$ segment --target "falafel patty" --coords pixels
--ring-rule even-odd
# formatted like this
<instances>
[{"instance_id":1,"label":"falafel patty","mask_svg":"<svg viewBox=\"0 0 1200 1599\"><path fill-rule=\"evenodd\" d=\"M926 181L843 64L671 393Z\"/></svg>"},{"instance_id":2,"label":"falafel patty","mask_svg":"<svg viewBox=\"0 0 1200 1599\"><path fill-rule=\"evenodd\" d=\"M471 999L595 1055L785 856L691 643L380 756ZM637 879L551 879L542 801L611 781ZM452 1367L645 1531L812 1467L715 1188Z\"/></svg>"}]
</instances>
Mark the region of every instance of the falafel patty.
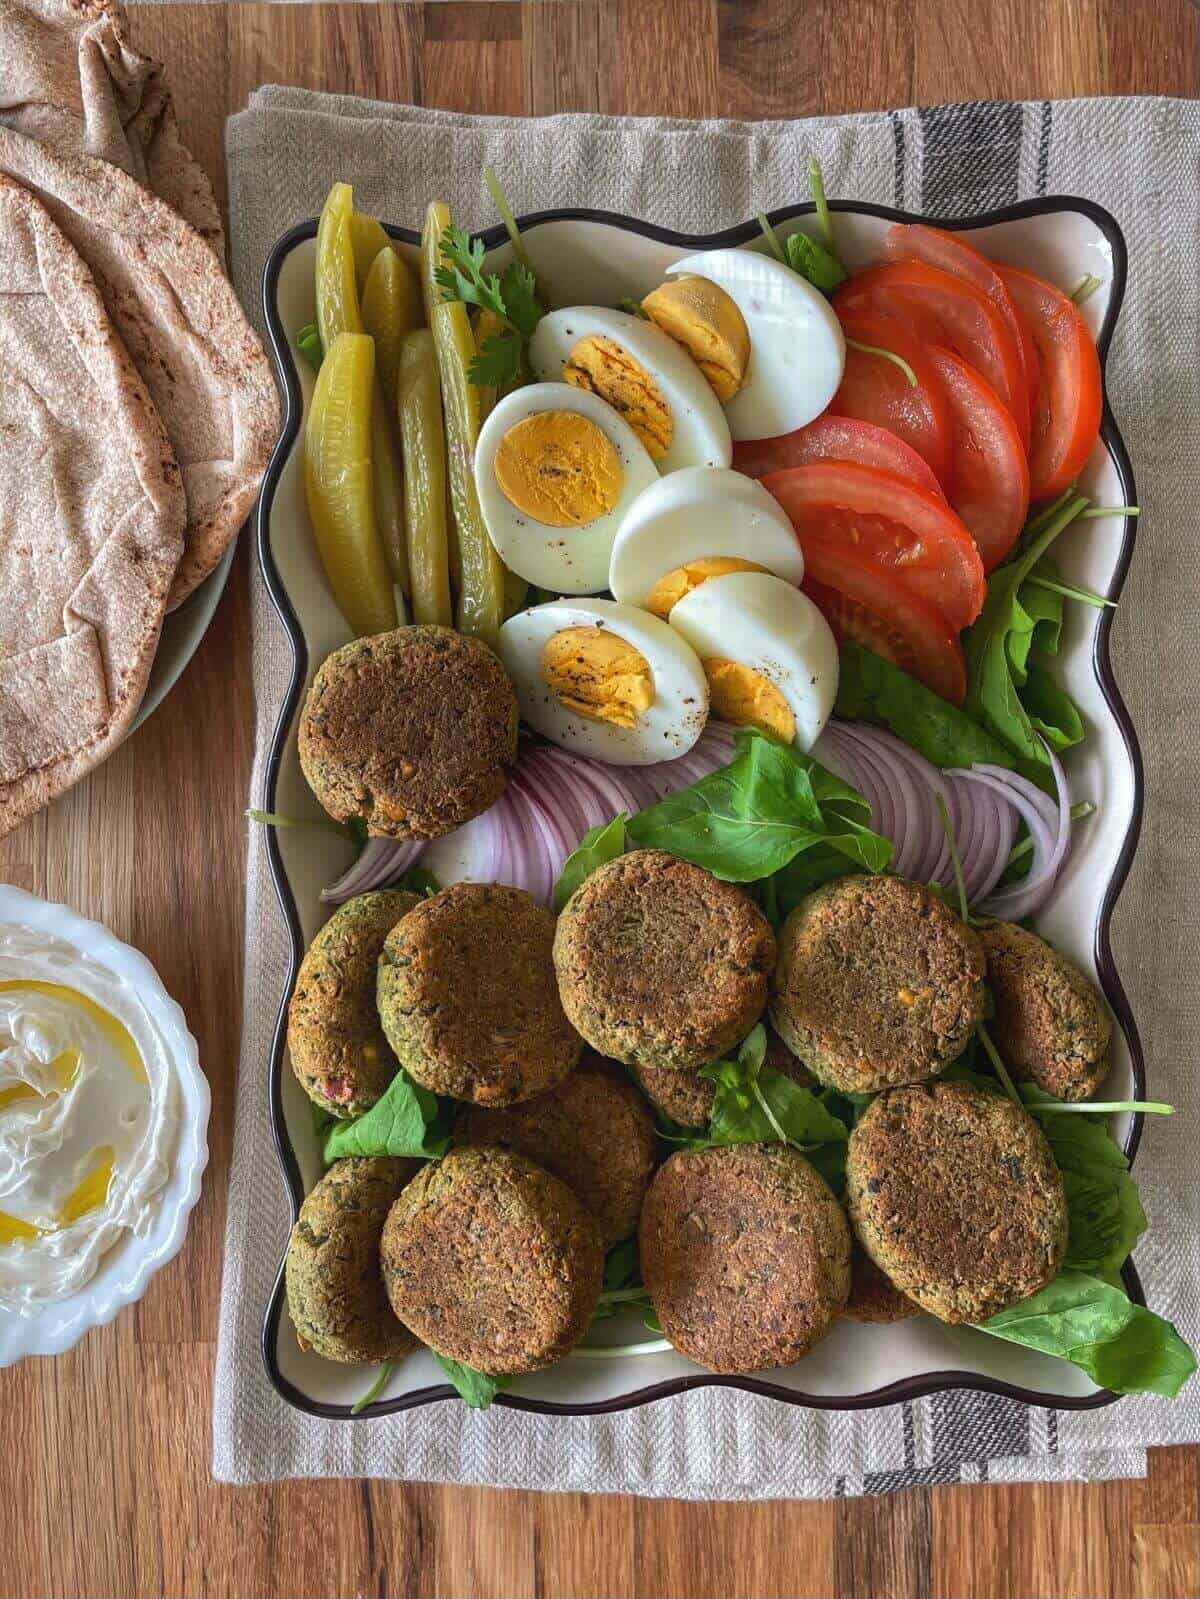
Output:
<instances>
[{"instance_id":1,"label":"falafel patty","mask_svg":"<svg viewBox=\"0 0 1200 1599\"><path fill-rule=\"evenodd\" d=\"M596 1224L567 1185L520 1154L493 1147L463 1147L424 1167L398 1198L384 1226L381 1248L383 1279L394 1314L435 1352L491 1374L530 1372L554 1364L571 1350L590 1325L601 1287L604 1251Z\"/></svg>"},{"instance_id":2,"label":"falafel patty","mask_svg":"<svg viewBox=\"0 0 1200 1599\"><path fill-rule=\"evenodd\" d=\"M680 1353L715 1372L745 1372L794 1363L823 1337L845 1304L849 1288L850 1233L841 1207L820 1175L800 1154L785 1145L730 1145L672 1155L657 1173L643 1207L638 1239L643 1277L666 1336Z\"/></svg>"},{"instance_id":3,"label":"falafel patty","mask_svg":"<svg viewBox=\"0 0 1200 1599\"><path fill-rule=\"evenodd\" d=\"M525 892L505 885L462 882L420 902L386 941L378 965L377 1002L386 1040L414 1080L433 1092L494 1107L532 1098L559 1084L577 1063L583 1044L568 1022L561 1003L552 960L554 917Z\"/></svg>"},{"instance_id":4,"label":"falafel patty","mask_svg":"<svg viewBox=\"0 0 1200 1599\"><path fill-rule=\"evenodd\" d=\"M304 1200L290 1238L286 1257L285 1276L288 1305L300 1349L311 1349L328 1359L345 1363L378 1362L399 1359L415 1346L415 1338L394 1314L385 1292L380 1263L380 1239L389 1210L420 1165L416 1160L384 1157L344 1159L333 1164Z\"/></svg>"},{"instance_id":5,"label":"falafel patty","mask_svg":"<svg viewBox=\"0 0 1200 1599\"><path fill-rule=\"evenodd\" d=\"M554 959L564 1007L572 1024L599 1053L637 1067L695 1069L731 1050L757 1021L765 1006L768 976L774 962L775 940L768 923L746 894L703 869L656 850L635 850L600 867L575 892L559 917L554 943Z\"/></svg>"},{"instance_id":6,"label":"falafel patty","mask_svg":"<svg viewBox=\"0 0 1200 1599\"><path fill-rule=\"evenodd\" d=\"M455 1129L456 1143L493 1146L517 1150L569 1185L596 1221L606 1248L634 1232L657 1159L657 1141L654 1120L644 1100L620 1066L587 1051L577 1067L558 1086L535 1098L505 1109L473 1107L462 1112Z\"/></svg>"},{"instance_id":7,"label":"falafel patty","mask_svg":"<svg viewBox=\"0 0 1200 1599\"><path fill-rule=\"evenodd\" d=\"M919 1307L897 1288L874 1263L856 1239L852 1238L850 1274L850 1293L842 1313L846 1318L860 1322L884 1324L897 1322L916 1315Z\"/></svg>"},{"instance_id":8,"label":"falafel patty","mask_svg":"<svg viewBox=\"0 0 1200 1599\"><path fill-rule=\"evenodd\" d=\"M866 1092L928 1080L961 1054L985 1008L984 955L978 935L924 885L885 875L855 875L828 882L801 901L787 918L780 935L771 1018L784 1041L820 1081L847 1092Z\"/></svg>"},{"instance_id":9,"label":"falafel patty","mask_svg":"<svg viewBox=\"0 0 1200 1599\"><path fill-rule=\"evenodd\" d=\"M436 839L491 807L506 787L506 769L516 760L518 715L515 693L498 658L482 642L438 625L417 625L355 640L329 655L317 672L305 702L298 733L299 762L312 791L328 813L339 820L362 818L370 835L402 839Z\"/></svg>"},{"instance_id":10,"label":"falafel patty","mask_svg":"<svg viewBox=\"0 0 1200 1599\"><path fill-rule=\"evenodd\" d=\"M1062 1178L1048 1143L1032 1117L1006 1097L959 1083L941 1083L893 1090L873 1101L850 1134L847 1164L847 1202L856 1235L870 1258L901 1291L939 1319L950 1323L979 1322L1033 1295L1053 1279L1062 1261L1067 1243L1067 1209Z\"/></svg>"},{"instance_id":11,"label":"falafel patty","mask_svg":"<svg viewBox=\"0 0 1200 1599\"><path fill-rule=\"evenodd\" d=\"M301 963L288 1012L288 1048L294 1075L313 1102L342 1119L357 1116L377 1102L396 1073L399 1064L385 1038L376 1006L376 969L388 932L420 902L419 896L400 890L379 890L348 900L315 935Z\"/></svg>"},{"instance_id":12,"label":"falafel patty","mask_svg":"<svg viewBox=\"0 0 1200 1599\"><path fill-rule=\"evenodd\" d=\"M668 1067L636 1068L637 1079L646 1097L666 1117L685 1127L703 1127L709 1123L715 1099L717 1085L694 1070ZM817 1081L788 1048L771 1027L766 1026L767 1042L764 1065L789 1076L802 1087L813 1088Z\"/></svg>"},{"instance_id":13,"label":"falafel patty","mask_svg":"<svg viewBox=\"0 0 1200 1599\"><path fill-rule=\"evenodd\" d=\"M1097 989L1083 974L1041 938L1012 923L997 921L984 924L979 931L986 955L988 978L995 1005L993 1037L1014 1079L1031 1081L1050 1095L1072 1102L1092 1098L1108 1073L1111 1018Z\"/></svg>"}]
</instances>

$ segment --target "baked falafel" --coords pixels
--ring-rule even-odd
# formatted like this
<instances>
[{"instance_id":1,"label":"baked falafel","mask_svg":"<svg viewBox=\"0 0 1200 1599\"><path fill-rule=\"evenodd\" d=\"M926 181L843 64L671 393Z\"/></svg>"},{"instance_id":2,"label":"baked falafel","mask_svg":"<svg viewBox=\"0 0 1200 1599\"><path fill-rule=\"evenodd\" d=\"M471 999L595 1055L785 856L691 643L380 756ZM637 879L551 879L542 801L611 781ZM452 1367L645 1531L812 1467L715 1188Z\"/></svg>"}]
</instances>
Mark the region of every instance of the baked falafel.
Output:
<instances>
[{"instance_id":1,"label":"baked falafel","mask_svg":"<svg viewBox=\"0 0 1200 1599\"><path fill-rule=\"evenodd\" d=\"M784 1144L728 1145L673 1154L658 1171L644 1203L639 1231L639 1249L643 1278L666 1336L680 1353L715 1372L745 1372L791 1364L803 1356L828 1330L846 1302L850 1280L850 1235L845 1215L824 1180L802 1155Z\"/></svg>"},{"instance_id":2,"label":"baked falafel","mask_svg":"<svg viewBox=\"0 0 1200 1599\"><path fill-rule=\"evenodd\" d=\"M586 1050L578 1066L557 1086L535 1098L503 1109L467 1108L454 1127L456 1144L493 1145L518 1151L566 1183L573 1190L596 1221L606 1248L633 1234L657 1160L657 1139L653 1115L620 1066Z\"/></svg>"},{"instance_id":3,"label":"baked falafel","mask_svg":"<svg viewBox=\"0 0 1200 1599\"><path fill-rule=\"evenodd\" d=\"M845 1092L868 1092L926 1080L938 1074L963 1051L986 1006L984 951L978 935L924 885L893 876L863 874L832 880L805 897L789 915L781 931L770 1018L786 1044L821 1081Z\"/></svg>"},{"instance_id":4,"label":"baked falafel","mask_svg":"<svg viewBox=\"0 0 1200 1599\"><path fill-rule=\"evenodd\" d=\"M419 896L400 890L378 890L347 901L315 935L301 963L288 1009L288 1046L293 1072L305 1092L317 1105L342 1119L357 1116L377 1102L394 1076L399 1064L385 1038L376 1006L376 971L387 933L420 901Z\"/></svg>"},{"instance_id":5,"label":"baked falafel","mask_svg":"<svg viewBox=\"0 0 1200 1599\"><path fill-rule=\"evenodd\" d=\"M435 1352L490 1374L530 1372L554 1364L571 1350L591 1324L601 1287L604 1251L597 1225L567 1184L516 1152L492 1147L461 1147L423 1168L397 1199L384 1225L381 1248L383 1278L394 1314Z\"/></svg>"},{"instance_id":6,"label":"baked falafel","mask_svg":"<svg viewBox=\"0 0 1200 1599\"><path fill-rule=\"evenodd\" d=\"M343 1159L333 1164L304 1200L288 1244L285 1267L287 1302L299 1345L333 1361L346 1363L379 1362L400 1359L416 1345L411 1332L395 1317L385 1292L380 1263L380 1241L387 1214L419 1166L416 1160L384 1157Z\"/></svg>"},{"instance_id":7,"label":"baked falafel","mask_svg":"<svg viewBox=\"0 0 1200 1599\"><path fill-rule=\"evenodd\" d=\"M377 1002L385 1038L412 1078L432 1092L493 1107L504 1106L544 1093L564 1079L578 1061L583 1045L564 1015L552 960L554 916L524 891L501 884L460 882L422 901L385 942L378 965Z\"/></svg>"},{"instance_id":8,"label":"baked falafel","mask_svg":"<svg viewBox=\"0 0 1200 1599\"><path fill-rule=\"evenodd\" d=\"M400 839L436 839L488 809L500 796L517 753L518 708L514 691L499 659L479 640L437 625L417 625L355 640L330 654L316 673L300 718L298 742L300 765L313 792L327 812L338 820L362 818L370 835Z\"/></svg>"},{"instance_id":9,"label":"baked falafel","mask_svg":"<svg viewBox=\"0 0 1200 1599\"><path fill-rule=\"evenodd\" d=\"M716 1084L695 1070L669 1067L635 1068L637 1080L647 1098L665 1116L684 1127L705 1127L710 1120L716 1093ZM763 1064L791 1078L801 1086L812 1089L816 1084L816 1079L791 1052L769 1024L766 1028L767 1044Z\"/></svg>"},{"instance_id":10,"label":"baked falafel","mask_svg":"<svg viewBox=\"0 0 1200 1599\"><path fill-rule=\"evenodd\" d=\"M958 1082L892 1089L872 1102L851 1132L847 1161L847 1203L854 1230L866 1253L896 1286L929 1313L948 1323L979 1322L1035 1294L1052 1280L1061 1265L1067 1242L1067 1208L1062 1177L1046 1139L1031 1116L1005 1096Z\"/></svg>"},{"instance_id":11,"label":"baked falafel","mask_svg":"<svg viewBox=\"0 0 1200 1599\"><path fill-rule=\"evenodd\" d=\"M994 1040L1014 1079L1030 1081L1059 1100L1078 1101L1093 1097L1109 1070L1110 1016L1096 987L1074 966L1038 936L1010 922L991 921L979 927L996 1014L991 1024Z\"/></svg>"},{"instance_id":12,"label":"baked falafel","mask_svg":"<svg viewBox=\"0 0 1200 1599\"><path fill-rule=\"evenodd\" d=\"M861 1322L883 1324L901 1321L917 1314L918 1306L898 1289L873 1262L856 1239L852 1237L850 1276L850 1292L842 1313L846 1318Z\"/></svg>"},{"instance_id":13,"label":"baked falafel","mask_svg":"<svg viewBox=\"0 0 1200 1599\"><path fill-rule=\"evenodd\" d=\"M774 963L775 941L767 920L741 889L663 851L635 850L601 866L577 890L560 914L554 940L554 960L564 1008L572 1024L598 1053L636 1067L695 1069L730 1051L759 1019L766 1002L768 975Z\"/></svg>"}]
</instances>

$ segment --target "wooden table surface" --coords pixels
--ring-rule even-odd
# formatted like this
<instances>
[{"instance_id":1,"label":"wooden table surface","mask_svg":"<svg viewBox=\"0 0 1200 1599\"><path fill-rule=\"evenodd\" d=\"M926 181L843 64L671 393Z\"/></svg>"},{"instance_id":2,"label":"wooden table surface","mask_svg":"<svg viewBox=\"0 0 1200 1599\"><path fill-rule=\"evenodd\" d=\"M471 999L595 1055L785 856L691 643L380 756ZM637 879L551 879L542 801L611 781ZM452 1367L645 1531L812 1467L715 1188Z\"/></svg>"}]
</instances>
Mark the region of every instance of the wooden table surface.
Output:
<instances>
[{"instance_id":1,"label":"wooden table surface","mask_svg":"<svg viewBox=\"0 0 1200 1599\"><path fill-rule=\"evenodd\" d=\"M3 1434L0 1593L24 1596L265 1596L436 1595L439 1599L622 1596L833 1596L843 1599L1067 1599L1194 1599L1200 1592L1200 1450L1152 1450L1147 1481L1091 1485L949 1487L848 1502L711 1506L377 1483L297 1482L243 1490L210 1480L210 1406L240 1012L246 794L253 750L246 545L208 636L170 700L100 771L0 846L0 876L97 917L147 953L189 1015L213 1089L212 1164L184 1251L135 1307L67 1355L0 1373ZM132 6L135 41L167 63L187 139L223 190L223 121L260 82L277 81L477 112L544 113L566 110L746 117L809 115L972 98L1200 92L1200 15L1191 0L516 0L496 4Z\"/></svg>"}]
</instances>

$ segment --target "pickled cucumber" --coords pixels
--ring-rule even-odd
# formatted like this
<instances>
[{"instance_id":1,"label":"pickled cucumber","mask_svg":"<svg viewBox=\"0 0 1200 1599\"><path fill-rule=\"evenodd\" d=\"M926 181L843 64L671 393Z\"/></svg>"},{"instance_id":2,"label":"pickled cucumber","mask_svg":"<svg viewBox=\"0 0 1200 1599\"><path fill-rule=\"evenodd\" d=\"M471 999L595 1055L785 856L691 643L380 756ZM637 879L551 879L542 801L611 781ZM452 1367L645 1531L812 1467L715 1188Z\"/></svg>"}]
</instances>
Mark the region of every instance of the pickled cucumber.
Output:
<instances>
[{"instance_id":1,"label":"pickled cucumber","mask_svg":"<svg viewBox=\"0 0 1200 1599\"><path fill-rule=\"evenodd\" d=\"M452 625L448 547L446 457L439 378L432 332L422 328L405 335L401 342L397 400L403 464L403 497L411 587L411 610L413 622Z\"/></svg>"},{"instance_id":2,"label":"pickled cucumber","mask_svg":"<svg viewBox=\"0 0 1200 1599\"><path fill-rule=\"evenodd\" d=\"M487 341L505 329L505 325L496 313L485 307L477 312L474 322L473 331L477 349L481 351ZM493 408L499 395L498 389L491 385L476 385L479 398L480 426L485 421Z\"/></svg>"},{"instance_id":3,"label":"pickled cucumber","mask_svg":"<svg viewBox=\"0 0 1200 1599\"><path fill-rule=\"evenodd\" d=\"M372 406L374 387L374 344L369 336L343 331L327 343L325 357L315 386L304 434L305 487L311 522L318 550L337 605L357 635L388 631L398 625L392 580L381 541L374 508L372 453Z\"/></svg>"},{"instance_id":4,"label":"pickled cucumber","mask_svg":"<svg viewBox=\"0 0 1200 1599\"><path fill-rule=\"evenodd\" d=\"M394 429L379 373L374 380L371 422L373 489L377 525L385 556L393 580L407 599L410 592L409 568L403 504L402 478L397 439L398 424Z\"/></svg>"},{"instance_id":5,"label":"pickled cucumber","mask_svg":"<svg viewBox=\"0 0 1200 1599\"><path fill-rule=\"evenodd\" d=\"M348 184L336 183L330 189L318 225L315 276L317 322L323 350L327 356L335 337L344 332L361 333L363 328L359 305L351 235L352 191Z\"/></svg>"},{"instance_id":6,"label":"pickled cucumber","mask_svg":"<svg viewBox=\"0 0 1200 1599\"><path fill-rule=\"evenodd\" d=\"M378 252L371 265L362 294L361 309L365 330L375 338L377 372L388 407L389 416L395 416L401 340L405 334L421 325L423 314L420 290L413 273L405 260L390 245Z\"/></svg>"},{"instance_id":7,"label":"pickled cucumber","mask_svg":"<svg viewBox=\"0 0 1200 1599\"><path fill-rule=\"evenodd\" d=\"M383 226L374 216L356 211L351 211L349 226L351 245L355 263L357 290L361 300L371 266L381 250L390 245L390 238Z\"/></svg>"},{"instance_id":8,"label":"pickled cucumber","mask_svg":"<svg viewBox=\"0 0 1200 1599\"><path fill-rule=\"evenodd\" d=\"M474 483L473 463L480 423L479 393L466 376L477 350L465 304L445 301L433 274L441 263L440 238L450 221L448 207L437 201L429 206L422 236L422 286L438 363L447 445L447 469L461 571L456 620L459 631L476 636L494 648L504 616L504 567L487 534Z\"/></svg>"}]
</instances>

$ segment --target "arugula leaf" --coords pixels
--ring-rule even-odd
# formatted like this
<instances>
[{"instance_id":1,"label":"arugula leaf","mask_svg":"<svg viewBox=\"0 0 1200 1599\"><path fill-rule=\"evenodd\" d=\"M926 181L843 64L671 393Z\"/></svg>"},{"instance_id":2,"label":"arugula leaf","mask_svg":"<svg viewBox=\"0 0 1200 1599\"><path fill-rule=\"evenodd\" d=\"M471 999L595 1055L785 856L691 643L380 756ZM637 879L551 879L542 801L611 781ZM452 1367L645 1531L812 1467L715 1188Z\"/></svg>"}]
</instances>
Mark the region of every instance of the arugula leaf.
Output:
<instances>
[{"instance_id":1,"label":"arugula leaf","mask_svg":"<svg viewBox=\"0 0 1200 1599\"><path fill-rule=\"evenodd\" d=\"M1010 767L1015 763L1008 749L973 719L895 665L857 643L846 642L839 651L839 685L834 714L844 719L868 721L888 728L938 768L950 768L985 762Z\"/></svg>"},{"instance_id":2,"label":"arugula leaf","mask_svg":"<svg viewBox=\"0 0 1200 1599\"><path fill-rule=\"evenodd\" d=\"M1081 1114L1037 1115L1038 1124L1049 1143L1063 1177L1068 1205L1070 1231L1065 1265L1106 1277L1117 1273L1148 1225L1125 1155L1110 1134L1105 1116ZM1031 1110L1060 1103L1030 1082L1019 1085L1021 1098Z\"/></svg>"},{"instance_id":3,"label":"arugula leaf","mask_svg":"<svg viewBox=\"0 0 1200 1599\"><path fill-rule=\"evenodd\" d=\"M1018 690L1025 686L1029 653L1038 624L1054 614L1047 603L1062 598L1034 585L1023 585L1054 540L1089 503L1083 495L1073 495L1047 520L1039 513L1040 530L1015 559L991 573L982 613L964 636L968 686L964 710L1010 748L1020 771L1049 790L1053 787L1047 752ZM1040 705L1046 709L1050 703L1042 686Z\"/></svg>"},{"instance_id":4,"label":"arugula leaf","mask_svg":"<svg viewBox=\"0 0 1200 1599\"><path fill-rule=\"evenodd\" d=\"M301 354L314 371L319 371L323 361L324 353L317 324L313 321L299 329L295 336L295 343Z\"/></svg>"},{"instance_id":5,"label":"arugula leaf","mask_svg":"<svg viewBox=\"0 0 1200 1599\"><path fill-rule=\"evenodd\" d=\"M870 829L868 802L810 756L753 728L738 729L734 761L628 820L625 834L636 846L662 849L709 870L726 881L749 883L774 875L804 851L819 845L827 845L844 857L843 873L855 869L882 870L891 857L891 844Z\"/></svg>"},{"instance_id":6,"label":"arugula leaf","mask_svg":"<svg viewBox=\"0 0 1200 1599\"><path fill-rule=\"evenodd\" d=\"M326 1164L348 1156L402 1156L437 1158L445 1153L450 1139L440 1126L438 1101L432 1093L413 1082L401 1067L379 1101L356 1119L334 1123L325 1136L324 1157Z\"/></svg>"},{"instance_id":7,"label":"arugula leaf","mask_svg":"<svg viewBox=\"0 0 1200 1599\"><path fill-rule=\"evenodd\" d=\"M624 853L627 824L626 813L621 813L609 822L592 828L585 834L576 848L567 858L554 888L553 901L555 911L560 912L576 890L597 868Z\"/></svg>"},{"instance_id":8,"label":"arugula leaf","mask_svg":"<svg viewBox=\"0 0 1200 1599\"><path fill-rule=\"evenodd\" d=\"M489 1407L498 1393L510 1386L511 1376L486 1374L431 1350L434 1358L456 1390L462 1400L469 1408L482 1410Z\"/></svg>"},{"instance_id":9,"label":"arugula leaf","mask_svg":"<svg viewBox=\"0 0 1200 1599\"><path fill-rule=\"evenodd\" d=\"M847 279L847 273L839 260L823 245L802 232L798 231L788 236L784 244L787 263L795 272L805 278L824 294L830 295Z\"/></svg>"},{"instance_id":10,"label":"arugula leaf","mask_svg":"<svg viewBox=\"0 0 1200 1599\"><path fill-rule=\"evenodd\" d=\"M1123 1288L1081 1271L1067 1268L1036 1295L978 1325L985 1333L1068 1360L1089 1375L1096 1384L1118 1393L1151 1392L1174 1397L1196 1369L1196 1357L1171 1323L1129 1300Z\"/></svg>"}]
</instances>

